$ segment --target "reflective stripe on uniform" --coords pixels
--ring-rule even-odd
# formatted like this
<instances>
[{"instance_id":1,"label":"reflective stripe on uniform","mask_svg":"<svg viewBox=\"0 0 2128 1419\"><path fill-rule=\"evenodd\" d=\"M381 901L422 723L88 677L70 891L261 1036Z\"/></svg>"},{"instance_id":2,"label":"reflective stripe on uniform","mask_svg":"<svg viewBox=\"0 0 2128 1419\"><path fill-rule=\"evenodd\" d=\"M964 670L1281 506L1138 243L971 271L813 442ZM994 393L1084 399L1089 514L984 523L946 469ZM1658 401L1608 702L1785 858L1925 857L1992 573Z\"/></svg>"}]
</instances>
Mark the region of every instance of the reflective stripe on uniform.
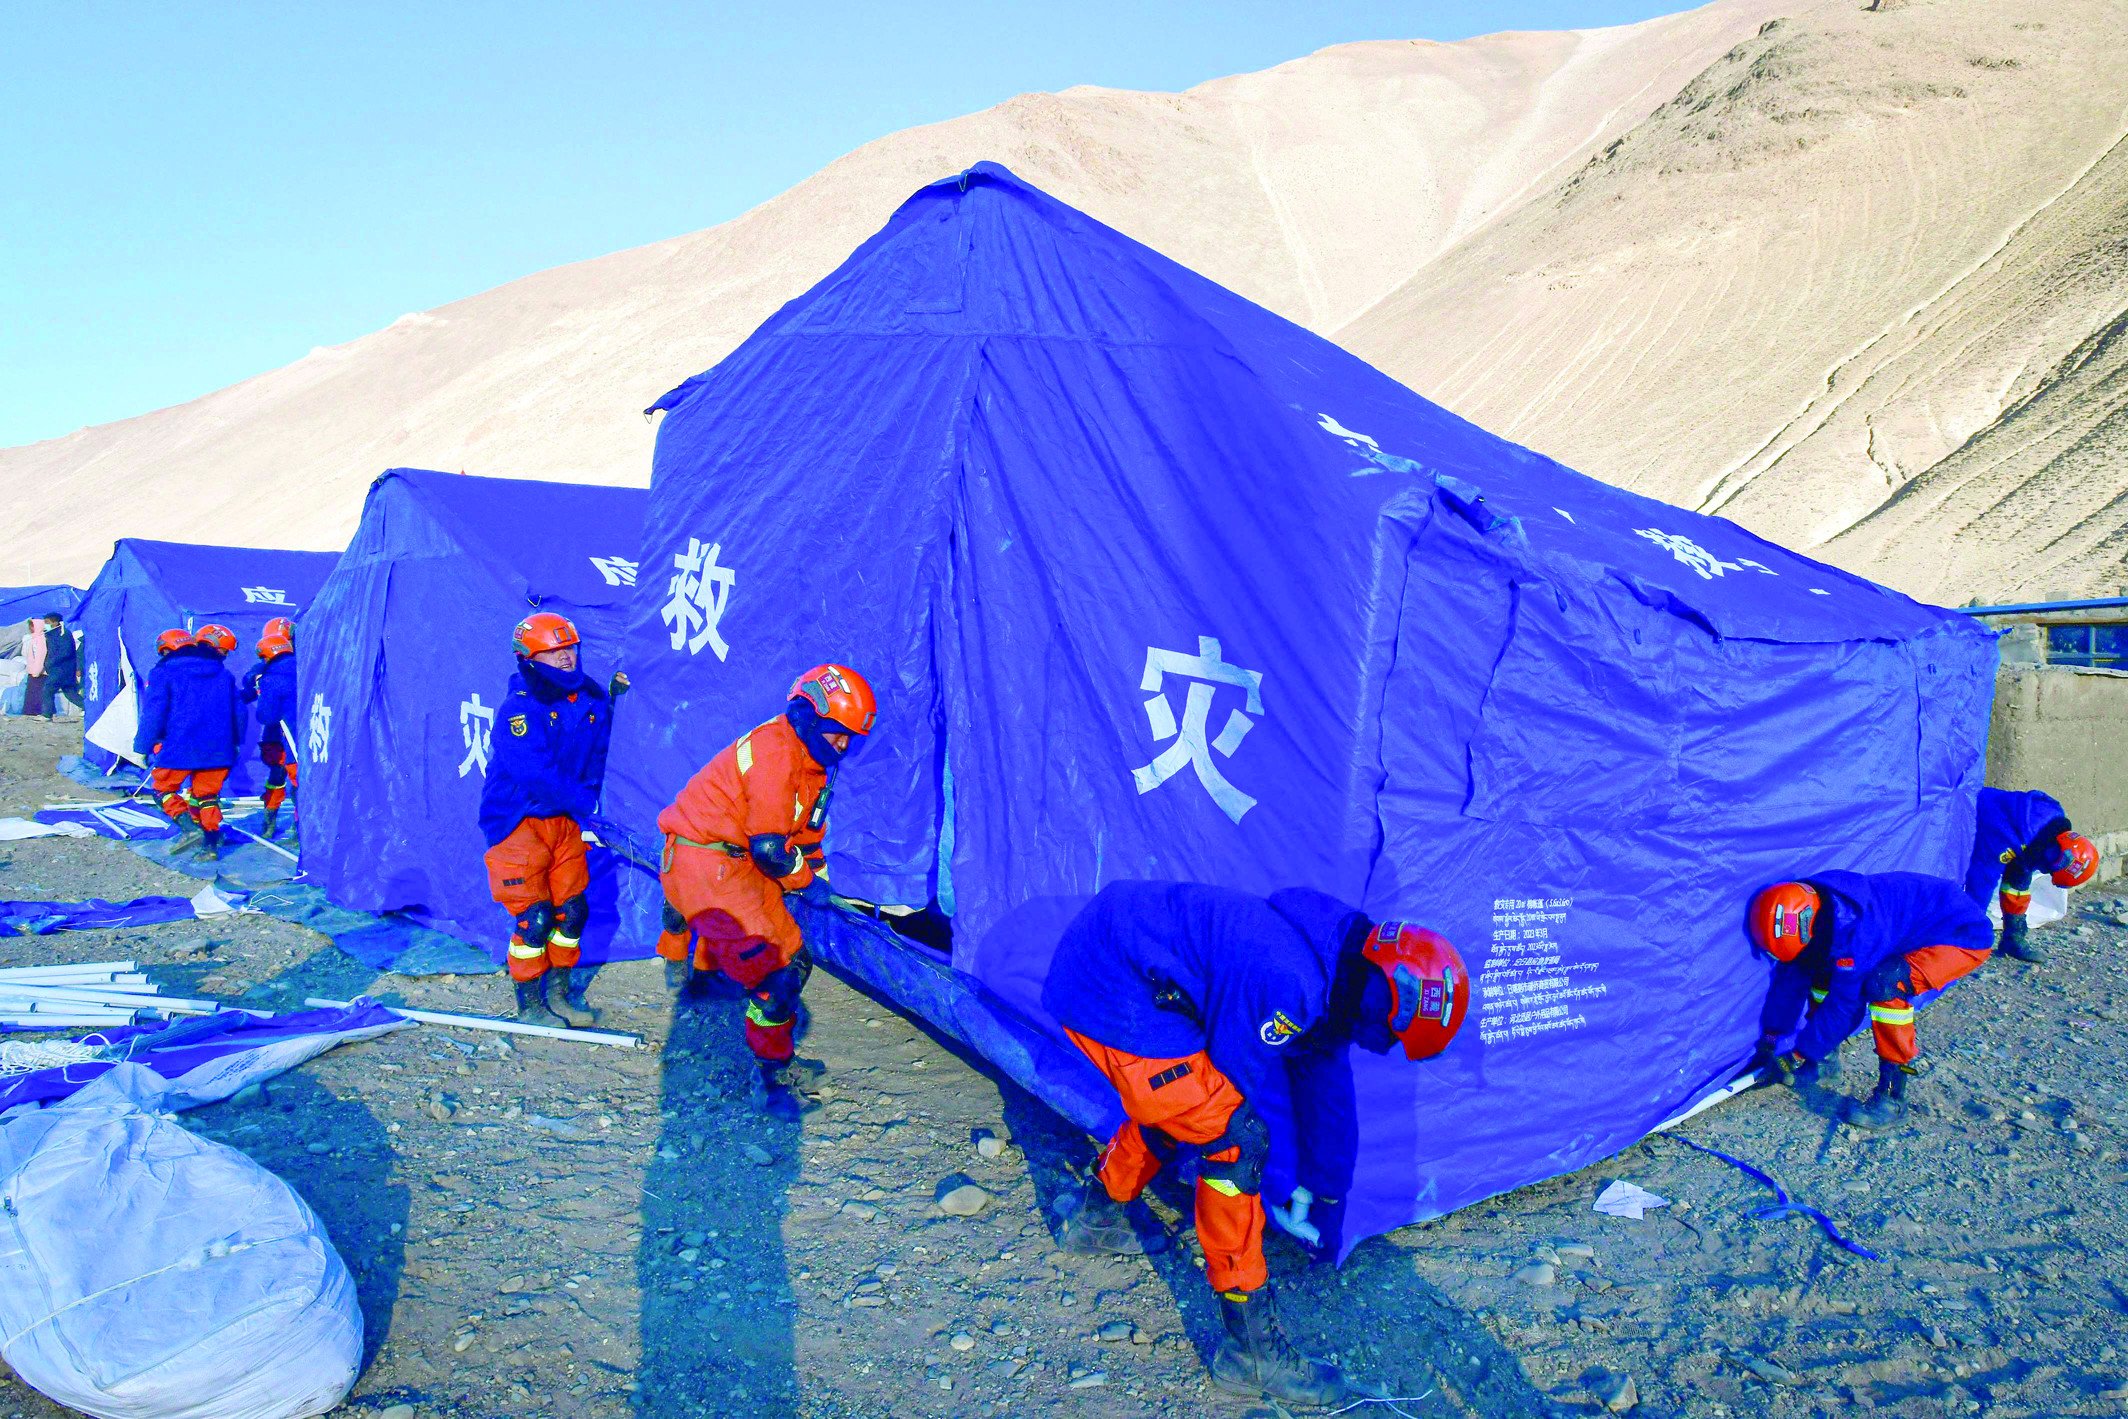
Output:
<instances>
[{"instance_id":1,"label":"reflective stripe on uniform","mask_svg":"<svg viewBox=\"0 0 2128 1419\"><path fill-rule=\"evenodd\" d=\"M1821 987L1813 987L1810 991L1810 998L1817 1003L1823 1003L1828 997L1828 990Z\"/></svg>"},{"instance_id":2,"label":"reflective stripe on uniform","mask_svg":"<svg viewBox=\"0 0 2128 1419\"><path fill-rule=\"evenodd\" d=\"M745 1017L749 1023L766 1028L773 1028L790 1023L790 1018L778 1018L771 1014L758 1002L750 1000L746 1008Z\"/></svg>"},{"instance_id":3,"label":"reflective stripe on uniform","mask_svg":"<svg viewBox=\"0 0 2128 1419\"><path fill-rule=\"evenodd\" d=\"M1913 1024L1915 1010L1910 1006L1892 1006L1872 1004L1869 1008L1870 1017L1874 1023L1896 1026Z\"/></svg>"},{"instance_id":4,"label":"reflective stripe on uniform","mask_svg":"<svg viewBox=\"0 0 2128 1419\"><path fill-rule=\"evenodd\" d=\"M513 937L509 944L508 952L510 956L521 959L537 959L545 957L547 947L545 943L535 945L529 944Z\"/></svg>"},{"instance_id":5,"label":"reflective stripe on uniform","mask_svg":"<svg viewBox=\"0 0 2128 1419\"><path fill-rule=\"evenodd\" d=\"M2028 890L2019 890L2005 887L2000 891L2003 897L2015 900L2030 900L2032 893Z\"/></svg>"},{"instance_id":6,"label":"reflective stripe on uniform","mask_svg":"<svg viewBox=\"0 0 2128 1419\"><path fill-rule=\"evenodd\" d=\"M1198 1180L1200 1184L1229 1197L1238 1197L1242 1195L1242 1189L1232 1181L1204 1176L1200 1173Z\"/></svg>"},{"instance_id":7,"label":"reflective stripe on uniform","mask_svg":"<svg viewBox=\"0 0 2128 1419\"><path fill-rule=\"evenodd\" d=\"M564 949L576 949L580 944L581 936L566 936L557 931L551 934L548 939L548 946Z\"/></svg>"},{"instance_id":8,"label":"reflective stripe on uniform","mask_svg":"<svg viewBox=\"0 0 2128 1419\"><path fill-rule=\"evenodd\" d=\"M741 739L736 746L736 761L739 774L743 776L750 772L754 762L754 756L751 744L751 733L747 737Z\"/></svg>"}]
</instances>

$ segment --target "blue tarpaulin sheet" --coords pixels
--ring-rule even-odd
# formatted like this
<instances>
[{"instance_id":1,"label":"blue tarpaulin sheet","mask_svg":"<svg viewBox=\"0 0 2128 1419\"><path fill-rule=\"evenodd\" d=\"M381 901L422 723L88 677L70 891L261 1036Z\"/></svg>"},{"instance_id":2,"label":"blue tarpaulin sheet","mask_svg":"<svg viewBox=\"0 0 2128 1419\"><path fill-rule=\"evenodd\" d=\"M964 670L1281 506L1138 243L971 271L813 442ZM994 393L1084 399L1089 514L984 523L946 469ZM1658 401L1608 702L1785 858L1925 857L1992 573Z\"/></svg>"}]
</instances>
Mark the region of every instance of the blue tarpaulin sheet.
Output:
<instances>
[{"instance_id":1,"label":"blue tarpaulin sheet","mask_svg":"<svg viewBox=\"0 0 2128 1419\"><path fill-rule=\"evenodd\" d=\"M20 623L55 613L70 620L83 595L79 589L61 584L0 587L0 628L19 628Z\"/></svg>"},{"instance_id":2,"label":"blue tarpaulin sheet","mask_svg":"<svg viewBox=\"0 0 2128 1419\"><path fill-rule=\"evenodd\" d=\"M693 771L780 704L796 670L828 658L859 666L881 692L878 732L840 771L827 846L836 890L872 900L953 906L952 970L866 926L848 959L881 989L953 1018L975 1046L1073 1117L1103 1085L1068 1047L1030 1054L1026 1032L1065 1043L1038 998L1060 928L1103 884L1122 878L1184 879L1262 893L1297 885L1447 933L1475 973L1476 1001L1454 1047L1433 1062L1353 1055L1341 1099L1300 1099L1303 1147L1347 1150L1354 1175L1343 1244L1614 1154L1736 1073L1754 1044L1768 970L1741 929L1749 894L1765 881L1832 867L1959 874L1968 851L1995 665L1990 635L1970 622L1705 517L1595 481L1461 420L1339 349L986 164L916 193L878 234L714 368L666 394L624 661L639 688L618 720L605 812L641 834ZM623 881L629 933L656 934L656 883L633 871ZM1357 1115L1357 1137L1332 1137L1309 1120Z\"/></svg>"},{"instance_id":3,"label":"blue tarpaulin sheet","mask_svg":"<svg viewBox=\"0 0 2128 1419\"><path fill-rule=\"evenodd\" d=\"M197 914L190 898L166 896L148 896L114 902L99 898L82 901L30 901L0 900L0 931L28 935L45 935L60 931L111 929L193 919Z\"/></svg>"},{"instance_id":4,"label":"blue tarpaulin sheet","mask_svg":"<svg viewBox=\"0 0 2128 1419\"><path fill-rule=\"evenodd\" d=\"M514 669L510 638L515 624L536 609L559 612L578 625L584 668L602 682L615 669L625 606L633 590L646 494L642 490L476 477L404 469L387 472L372 484L355 538L301 624L300 702L304 707L301 807L307 877L340 906L367 912L397 912L481 947L497 963L504 957L511 917L490 898L477 815L497 707ZM585 960L596 963L614 954L616 876L610 853L591 850L591 922L584 939ZM653 934L622 954L647 955Z\"/></svg>"},{"instance_id":5,"label":"blue tarpaulin sheet","mask_svg":"<svg viewBox=\"0 0 2128 1419\"><path fill-rule=\"evenodd\" d=\"M129 683L137 687L156 659L155 640L162 631L218 623L230 628L239 643L227 660L232 673L239 676L255 661L254 646L267 621L279 616L298 618L337 560L336 554L121 539L75 612L74 623L81 632L82 688L88 726L93 726ZM255 728L249 731L223 792L230 797L256 794L263 782ZM83 760L100 770L117 762L106 750L85 742Z\"/></svg>"}]
</instances>

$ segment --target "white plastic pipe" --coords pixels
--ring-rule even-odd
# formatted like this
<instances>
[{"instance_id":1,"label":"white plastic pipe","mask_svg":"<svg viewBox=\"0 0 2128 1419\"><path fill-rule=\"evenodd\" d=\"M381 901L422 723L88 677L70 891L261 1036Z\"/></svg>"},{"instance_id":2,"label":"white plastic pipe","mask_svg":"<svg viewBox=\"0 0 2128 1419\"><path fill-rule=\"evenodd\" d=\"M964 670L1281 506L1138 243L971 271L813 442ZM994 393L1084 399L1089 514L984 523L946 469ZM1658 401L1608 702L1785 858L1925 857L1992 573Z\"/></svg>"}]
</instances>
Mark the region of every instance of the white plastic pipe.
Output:
<instances>
[{"instance_id":1,"label":"white plastic pipe","mask_svg":"<svg viewBox=\"0 0 2128 1419\"><path fill-rule=\"evenodd\" d=\"M395 1013L407 1019L442 1026L562 1039L583 1043L635 1048L642 1046L640 1038L630 1034L528 1024L517 1021L386 1006ZM350 1008L352 1002L306 997L305 1005L314 1008Z\"/></svg>"},{"instance_id":2,"label":"white plastic pipe","mask_svg":"<svg viewBox=\"0 0 2128 1419\"><path fill-rule=\"evenodd\" d=\"M77 987L71 985L49 986L0 982L0 998L58 1001L139 1009L152 1008L190 1014L213 1014L221 1007L213 1000L163 996L151 992Z\"/></svg>"},{"instance_id":3,"label":"white plastic pipe","mask_svg":"<svg viewBox=\"0 0 2128 1419\"><path fill-rule=\"evenodd\" d=\"M105 1009L83 1006L64 1006L48 1008L27 1007L0 1003L0 1023L19 1025L34 1025L40 1028L61 1028L80 1024L133 1024L135 1012L129 1010Z\"/></svg>"},{"instance_id":4,"label":"white plastic pipe","mask_svg":"<svg viewBox=\"0 0 2128 1419\"><path fill-rule=\"evenodd\" d=\"M137 962L124 961L62 964L58 965L0 968L0 980L60 977L81 973L101 973L107 976L137 970Z\"/></svg>"}]
</instances>

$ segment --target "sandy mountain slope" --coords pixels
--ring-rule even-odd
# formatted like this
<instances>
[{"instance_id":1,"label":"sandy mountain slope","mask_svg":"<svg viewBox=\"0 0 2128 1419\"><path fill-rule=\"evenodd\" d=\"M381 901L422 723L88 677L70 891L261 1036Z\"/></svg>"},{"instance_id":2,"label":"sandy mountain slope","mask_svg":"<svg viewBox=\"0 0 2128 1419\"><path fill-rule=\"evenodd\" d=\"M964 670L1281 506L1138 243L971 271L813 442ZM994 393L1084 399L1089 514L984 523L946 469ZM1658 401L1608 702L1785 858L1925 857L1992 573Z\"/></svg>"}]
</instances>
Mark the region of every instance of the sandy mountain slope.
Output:
<instances>
[{"instance_id":1,"label":"sandy mountain slope","mask_svg":"<svg viewBox=\"0 0 2128 1419\"><path fill-rule=\"evenodd\" d=\"M1918 0L1876 12L1851 3L1798 10L1736 47L1568 179L1472 235L1335 335L1352 349L1456 411L1611 481L1737 519L1770 537L1939 600L2114 593L2128 577L2128 85L2128 5L2119 0Z\"/></svg>"},{"instance_id":2,"label":"sandy mountain slope","mask_svg":"<svg viewBox=\"0 0 2128 1419\"><path fill-rule=\"evenodd\" d=\"M1850 0L1722 0L1697 11L1604 31L1500 35L1454 44L1359 43L1173 95L1084 88L1019 98L979 114L882 138L736 220L703 232L524 278L174 408L0 453L12 514L0 539L0 583L91 578L116 536L139 535L331 549L346 541L369 479L393 464L620 483L646 482L652 431L638 411L669 387L717 361L779 305L821 277L920 184L989 158L1279 312L1327 332L1353 320L1462 239L1561 181L1648 116L1770 17Z\"/></svg>"}]
</instances>

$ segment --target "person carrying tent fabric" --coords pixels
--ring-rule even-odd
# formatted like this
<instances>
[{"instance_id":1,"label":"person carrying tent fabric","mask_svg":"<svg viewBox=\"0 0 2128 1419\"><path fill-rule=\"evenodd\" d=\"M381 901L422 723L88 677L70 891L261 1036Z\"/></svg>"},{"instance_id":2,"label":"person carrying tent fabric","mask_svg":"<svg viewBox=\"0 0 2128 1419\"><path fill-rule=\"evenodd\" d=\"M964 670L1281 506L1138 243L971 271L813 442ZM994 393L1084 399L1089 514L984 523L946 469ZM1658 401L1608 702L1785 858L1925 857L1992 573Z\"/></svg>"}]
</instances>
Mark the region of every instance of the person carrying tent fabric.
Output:
<instances>
[{"instance_id":1,"label":"person carrying tent fabric","mask_svg":"<svg viewBox=\"0 0 2128 1419\"><path fill-rule=\"evenodd\" d=\"M1778 882L1761 890L1750 905L1749 928L1755 944L1779 962L1768 996L1754 1069L1774 1068L1778 1082L1801 1087L1815 1083L1821 1064L1868 1018L1880 1067L1875 1091L1850 1119L1859 1126L1882 1129L1907 1115L1906 1085L1920 1054L1914 1026L1914 997L1946 987L1989 959L1993 935L1984 910L1951 881L1909 872L1870 874L1827 870L1804 880ZM1779 1037L1800 1014L1806 1017L1788 1052L1776 1054Z\"/></svg>"},{"instance_id":2,"label":"person carrying tent fabric","mask_svg":"<svg viewBox=\"0 0 2128 1419\"><path fill-rule=\"evenodd\" d=\"M478 821L489 845L485 856L491 894L514 918L506 965L515 988L518 1018L531 1023L589 1026L598 1015L573 994L572 978L589 912L589 878L582 826L597 806L610 741L612 700L628 683L618 671L603 689L580 669L580 636L567 617L539 611L519 621L512 634L517 668L495 713L491 757L484 783Z\"/></svg>"},{"instance_id":3,"label":"person carrying tent fabric","mask_svg":"<svg viewBox=\"0 0 2128 1419\"><path fill-rule=\"evenodd\" d=\"M232 631L212 623L191 634L167 632L157 639L161 658L145 679L135 739L135 753L150 764L152 785L167 816L180 823L180 837L172 853L192 850L209 861L219 856L222 839L220 791L235 760L244 722L235 683L224 661L237 642ZM163 644L185 638L164 653Z\"/></svg>"},{"instance_id":4,"label":"person carrying tent fabric","mask_svg":"<svg viewBox=\"0 0 2128 1419\"><path fill-rule=\"evenodd\" d=\"M286 728L296 717L297 689L297 664L294 652L293 621L283 616L268 621L256 646L258 659L242 679L241 698L246 705L255 704L259 728L259 757L267 771L262 797L264 812L262 836L270 840L276 836L278 814L290 787L298 786L298 770L286 739Z\"/></svg>"},{"instance_id":5,"label":"person carrying tent fabric","mask_svg":"<svg viewBox=\"0 0 2128 1419\"><path fill-rule=\"evenodd\" d=\"M868 681L852 668L830 662L805 671L792 685L783 714L745 733L693 776L657 820L664 842L661 872L664 929L656 944L671 989L684 990L692 969L719 972L748 992L744 1038L756 1062L756 1103L772 1116L793 1120L811 1104L803 1089L822 1072L817 1062L794 1057L797 1004L813 963L785 901L786 893L818 900L826 895L823 845L834 769L874 727L878 701Z\"/></svg>"},{"instance_id":6,"label":"person carrying tent fabric","mask_svg":"<svg viewBox=\"0 0 2128 1419\"><path fill-rule=\"evenodd\" d=\"M44 712L46 718L53 718L61 707L62 696L73 701L77 709L82 707L79 679L80 673L79 651L73 635L65 628L62 617L54 612L44 616L46 656L46 680Z\"/></svg>"},{"instance_id":7,"label":"person carrying tent fabric","mask_svg":"<svg viewBox=\"0 0 2128 1419\"><path fill-rule=\"evenodd\" d=\"M1153 1177L1184 1149L1199 1156L1195 1222L1209 1283L1220 1296L1227 1333L1210 1365L1213 1380L1230 1391L1308 1406L1339 1403L1350 1391L1337 1367L1302 1356L1283 1336L1267 1285L1261 1188L1274 1145L1272 1127L1293 1128L1284 1148L1303 1155L1289 1071L1351 1044L1381 1055L1401 1044L1409 1061L1433 1057L1447 1047L1469 1006L1468 978L1452 945L1431 930L1395 923L1377 924L1318 893L1290 889L1265 898L1210 885L1127 880L1106 886L1066 927L1043 985L1041 1003L1117 1090L1127 1119L1104 1147L1080 1203L1061 1229L1060 1245L1085 1255L1137 1250L1132 1208ZM1335 1209L1340 1198L1309 1199L1309 1204Z\"/></svg>"},{"instance_id":8,"label":"person carrying tent fabric","mask_svg":"<svg viewBox=\"0 0 2128 1419\"><path fill-rule=\"evenodd\" d=\"M1965 885L1968 895L1985 911L1990 894L1998 891L2003 923L1998 948L2013 958L2037 963L2046 959L2046 951L2029 934L2026 916L2031 902L2031 881L2035 872L2047 872L2058 886L2071 889L2092 879L2101 859L2092 841L2076 832L2059 801L2040 791L2012 791L1983 787L1978 794L1975 839Z\"/></svg>"}]
</instances>

